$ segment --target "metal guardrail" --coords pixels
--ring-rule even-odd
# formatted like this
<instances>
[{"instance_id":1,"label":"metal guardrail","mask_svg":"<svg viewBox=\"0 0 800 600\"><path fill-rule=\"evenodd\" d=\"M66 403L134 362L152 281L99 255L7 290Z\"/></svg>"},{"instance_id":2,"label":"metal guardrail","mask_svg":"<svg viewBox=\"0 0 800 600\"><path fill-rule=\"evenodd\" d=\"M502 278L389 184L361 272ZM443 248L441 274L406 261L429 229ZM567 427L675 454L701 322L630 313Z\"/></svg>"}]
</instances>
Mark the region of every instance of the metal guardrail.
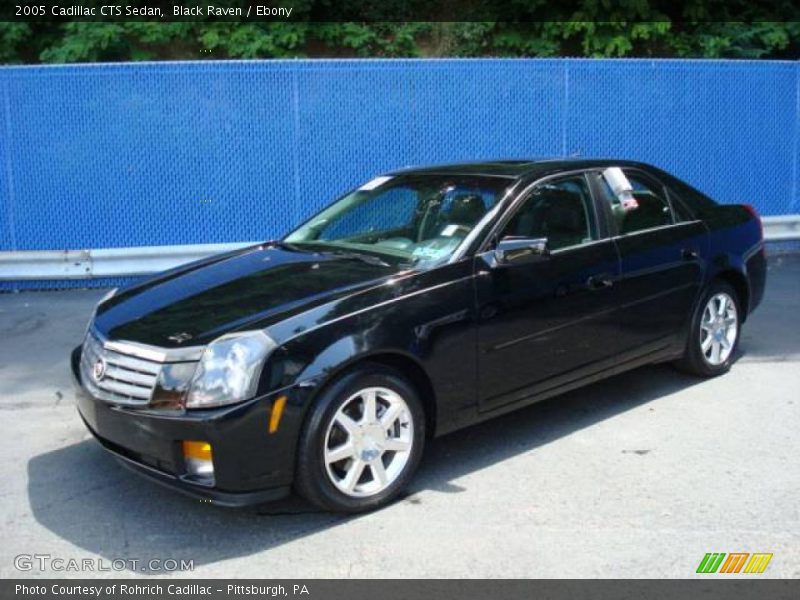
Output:
<instances>
[{"instance_id":1,"label":"metal guardrail","mask_svg":"<svg viewBox=\"0 0 800 600\"><path fill-rule=\"evenodd\" d=\"M78 250L52 251L22 251L0 252L0 280L48 280L138 276L160 272L204 257L245 247L259 242L240 243L162 246Z\"/></svg>"},{"instance_id":2,"label":"metal guardrail","mask_svg":"<svg viewBox=\"0 0 800 600\"><path fill-rule=\"evenodd\" d=\"M774 216L762 217L765 240L769 242L788 241L800 240L800 215L789 215L785 216Z\"/></svg>"},{"instance_id":3,"label":"metal guardrail","mask_svg":"<svg viewBox=\"0 0 800 600\"><path fill-rule=\"evenodd\" d=\"M140 247L82 250L48 251L14 251L0 252L0 280L50 280L137 276L155 273L215 254L243 248L260 242ZM800 240L800 215L762 217L765 241L778 242Z\"/></svg>"}]
</instances>

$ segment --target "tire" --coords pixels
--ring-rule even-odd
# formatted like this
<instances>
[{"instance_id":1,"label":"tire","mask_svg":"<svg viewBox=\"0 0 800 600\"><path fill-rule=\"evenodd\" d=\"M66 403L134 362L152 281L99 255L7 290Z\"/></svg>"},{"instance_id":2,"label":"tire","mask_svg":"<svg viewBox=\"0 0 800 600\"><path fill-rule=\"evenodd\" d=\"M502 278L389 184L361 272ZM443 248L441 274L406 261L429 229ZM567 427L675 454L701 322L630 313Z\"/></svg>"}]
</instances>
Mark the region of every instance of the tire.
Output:
<instances>
[{"instance_id":1,"label":"tire","mask_svg":"<svg viewBox=\"0 0 800 600\"><path fill-rule=\"evenodd\" d=\"M299 494L322 509L334 512L353 513L370 511L388 504L399 495L413 477L422 455L425 439L425 417L422 403L415 388L399 372L380 365L363 365L345 374L324 389L310 410L300 436L295 479L295 488ZM369 411L370 397L374 398L374 411ZM373 418L364 418L370 412Z\"/></svg>"},{"instance_id":2,"label":"tire","mask_svg":"<svg viewBox=\"0 0 800 600\"><path fill-rule=\"evenodd\" d=\"M728 371L732 364L740 338L742 313L739 299L734 288L724 281L715 280L709 286L698 305L693 316L684 354L676 363L679 369L690 374L702 377L715 377ZM728 303L723 310L724 315L719 315L720 301L724 297Z\"/></svg>"}]
</instances>

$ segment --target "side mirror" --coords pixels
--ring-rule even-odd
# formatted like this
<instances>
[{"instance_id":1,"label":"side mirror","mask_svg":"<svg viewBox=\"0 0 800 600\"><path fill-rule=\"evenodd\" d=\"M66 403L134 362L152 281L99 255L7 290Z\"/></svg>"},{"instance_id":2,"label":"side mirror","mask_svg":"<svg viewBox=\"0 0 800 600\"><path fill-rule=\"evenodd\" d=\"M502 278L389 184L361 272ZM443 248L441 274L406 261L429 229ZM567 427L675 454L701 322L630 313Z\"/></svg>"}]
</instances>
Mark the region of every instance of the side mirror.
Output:
<instances>
[{"instance_id":1,"label":"side mirror","mask_svg":"<svg viewBox=\"0 0 800 600\"><path fill-rule=\"evenodd\" d=\"M550 256L550 251L547 238L529 238L505 237L499 241L494 252L495 263L499 265L517 264L539 260Z\"/></svg>"}]
</instances>

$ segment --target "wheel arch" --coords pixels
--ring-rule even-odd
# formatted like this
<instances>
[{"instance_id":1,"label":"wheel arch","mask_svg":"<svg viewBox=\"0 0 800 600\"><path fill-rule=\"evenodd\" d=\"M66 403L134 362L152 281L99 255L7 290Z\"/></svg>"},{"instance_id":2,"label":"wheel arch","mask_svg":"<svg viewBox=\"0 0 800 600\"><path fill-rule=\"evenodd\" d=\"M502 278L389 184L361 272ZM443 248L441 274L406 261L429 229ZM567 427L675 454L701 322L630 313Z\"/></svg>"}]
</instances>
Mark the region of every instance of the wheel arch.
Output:
<instances>
[{"instance_id":1,"label":"wheel arch","mask_svg":"<svg viewBox=\"0 0 800 600\"><path fill-rule=\"evenodd\" d=\"M431 379L427 372L417 359L401 351L377 351L355 356L331 369L327 372L324 380L315 392L309 403L309 407L336 381L356 369L371 365L383 366L396 371L405 377L418 393L425 412L425 421L426 437L433 437L437 423L437 405L435 388Z\"/></svg>"},{"instance_id":2,"label":"wheel arch","mask_svg":"<svg viewBox=\"0 0 800 600\"><path fill-rule=\"evenodd\" d=\"M712 281L722 281L731 285L736 293L740 305L741 313L741 322L745 321L749 312L750 294L749 285L746 276L738 270L731 268L727 268L716 273Z\"/></svg>"}]
</instances>

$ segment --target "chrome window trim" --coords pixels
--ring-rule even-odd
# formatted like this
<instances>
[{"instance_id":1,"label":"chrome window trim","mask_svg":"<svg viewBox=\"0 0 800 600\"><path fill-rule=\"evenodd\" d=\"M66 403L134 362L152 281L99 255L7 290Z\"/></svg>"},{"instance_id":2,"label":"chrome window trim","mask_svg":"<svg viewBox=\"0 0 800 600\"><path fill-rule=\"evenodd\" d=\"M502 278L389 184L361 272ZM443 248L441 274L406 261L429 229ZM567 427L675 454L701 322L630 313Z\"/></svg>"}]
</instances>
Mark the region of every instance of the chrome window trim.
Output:
<instances>
[{"instance_id":1,"label":"chrome window trim","mask_svg":"<svg viewBox=\"0 0 800 600\"><path fill-rule=\"evenodd\" d=\"M628 233L611 236L612 240L624 239L642 234L658 231L671 228L674 228L691 225L695 225L701 222L700 220L693 220L691 221L685 221L643 229Z\"/></svg>"},{"instance_id":2,"label":"chrome window trim","mask_svg":"<svg viewBox=\"0 0 800 600\"><path fill-rule=\"evenodd\" d=\"M205 349L205 346L190 346L182 348L166 348L124 340L118 340L110 341L94 329L90 327L90 333L100 341L105 349L158 363L193 362L199 361Z\"/></svg>"},{"instance_id":3,"label":"chrome window trim","mask_svg":"<svg viewBox=\"0 0 800 600\"><path fill-rule=\"evenodd\" d=\"M608 237L599 239L563 247L555 249L550 251L550 255L556 255L566 251L589 247L598 244L603 243L607 243L612 239Z\"/></svg>"}]
</instances>

